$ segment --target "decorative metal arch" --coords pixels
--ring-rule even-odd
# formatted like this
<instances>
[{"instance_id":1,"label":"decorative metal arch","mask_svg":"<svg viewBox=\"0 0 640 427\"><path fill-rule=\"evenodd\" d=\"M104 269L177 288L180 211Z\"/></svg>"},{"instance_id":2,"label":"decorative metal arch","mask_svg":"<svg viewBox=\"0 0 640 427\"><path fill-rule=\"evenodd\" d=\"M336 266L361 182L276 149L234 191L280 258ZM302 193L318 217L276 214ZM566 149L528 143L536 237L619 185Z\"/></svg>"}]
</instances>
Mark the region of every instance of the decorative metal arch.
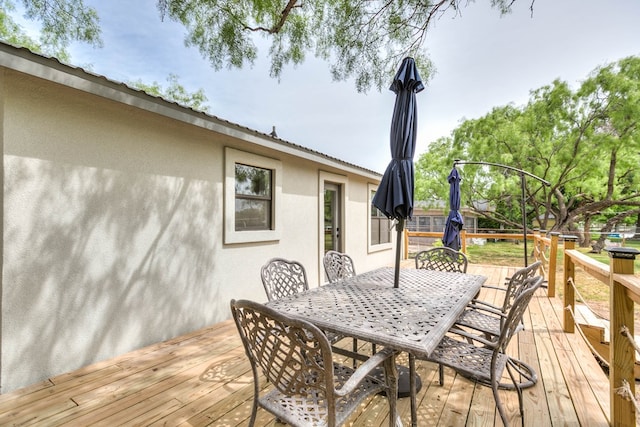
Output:
<instances>
[{"instance_id":1,"label":"decorative metal arch","mask_svg":"<svg viewBox=\"0 0 640 427\"><path fill-rule=\"evenodd\" d=\"M496 163L475 161L454 160L453 166L459 165L470 164L492 166L514 171L520 173L521 183L521 210L523 226L524 254L524 267L528 266L527 254L528 256L527 241L526 207L525 198L525 175L535 179L541 182L546 186L550 186L551 183L533 174L518 168L506 165Z\"/></svg>"}]
</instances>

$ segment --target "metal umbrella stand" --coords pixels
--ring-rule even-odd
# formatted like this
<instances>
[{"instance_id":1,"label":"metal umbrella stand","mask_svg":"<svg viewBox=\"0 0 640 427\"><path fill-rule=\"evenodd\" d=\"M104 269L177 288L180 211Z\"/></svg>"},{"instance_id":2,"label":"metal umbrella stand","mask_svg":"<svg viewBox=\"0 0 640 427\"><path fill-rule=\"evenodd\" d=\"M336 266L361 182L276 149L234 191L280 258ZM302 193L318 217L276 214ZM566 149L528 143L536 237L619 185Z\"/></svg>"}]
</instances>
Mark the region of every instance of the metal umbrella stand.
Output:
<instances>
[{"instance_id":1,"label":"metal umbrella stand","mask_svg":"<svg viewBox=\"0 0 640 427\"><path fill-rule=\"evenodd\" d=\"M524 249L524 267L528 266L527 232L526 203L526 196L525 191L526 187L525 180L525 175L535 179L539 181L546 186L550 186L551 183L529 172L514 167L496 163L477 161L454 160L454 170L456 165L472 164L479 165L498 167L509 170L514 171L519 173L521 181L521 209L523 233Z\"/></svg>"}]
</instances>

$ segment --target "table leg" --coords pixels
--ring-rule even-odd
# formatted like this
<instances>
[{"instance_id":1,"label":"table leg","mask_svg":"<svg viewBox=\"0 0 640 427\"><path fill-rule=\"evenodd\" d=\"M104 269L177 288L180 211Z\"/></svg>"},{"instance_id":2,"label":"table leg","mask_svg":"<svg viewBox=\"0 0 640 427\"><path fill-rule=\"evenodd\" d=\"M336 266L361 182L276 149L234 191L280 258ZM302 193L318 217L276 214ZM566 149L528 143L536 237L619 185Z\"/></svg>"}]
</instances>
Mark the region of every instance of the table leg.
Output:
<instances>
[{"instance_id":1,"label":"table leg","mask_svg":"<svg viewBox=\"0 0 640 427\"><path fill-rule=\"evenodd\" d=\"M390 388L389 392L393 398L388 396L390 407L390 411L389 415L390 419L390 426L395 424L395 427L402 427L402 423L397 408L398 377L398 372L395 360L398 354L397 352L395 356L385 361L385 370L388 375L388 378L386 378L387 384Z\"/></svg>"},{"instance_id":2,"label":"table leg","mask_svg":"<svg viewBox=\"0 0 640 427\"><path fill-rule=\"evenodd\" d=\"M415 361L415 357L409 352L409 373L410 377L409 381L410 387L410 397L411 419L411 423L412 427L417 427L417 419L416 396L416 378Z\"/></svg>"}]
</instances>

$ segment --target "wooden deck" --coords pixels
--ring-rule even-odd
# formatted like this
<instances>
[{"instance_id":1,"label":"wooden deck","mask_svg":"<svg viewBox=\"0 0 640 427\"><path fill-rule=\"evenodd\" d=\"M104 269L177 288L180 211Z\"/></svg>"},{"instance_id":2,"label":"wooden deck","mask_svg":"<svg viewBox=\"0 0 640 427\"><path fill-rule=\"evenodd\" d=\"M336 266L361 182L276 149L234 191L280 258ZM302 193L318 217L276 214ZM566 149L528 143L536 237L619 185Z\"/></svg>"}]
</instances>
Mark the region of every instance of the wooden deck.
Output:
<instances>
[{"instance_id":1,"label":"wooden deck","mask_svg":"<svg viewBox=\"0 0 640 427\"><path fill-rule=\"evenodd\" d=\"M4 395L0 395L0 425L87 426L92 425L247 426L252 400L252 379L249 366L232 320L219 324L70 372ZM578 335L565 335L561 329L562 309L560 300L546 298L544 289L532 300L525 321L525 330L518 334L518 341L512 348L513 353L536 368L540 378L536 386L525 391L525 426L608 426L609 402L608 380ZM436 365L420 361L417 366L424 385L418 396L419 426L501 426L490 388L478 385L446 369L445 386L438 385ZM353 418L351 426L386 426L388 413L385 397L376 397ZM501 267L470 265L469 272L489 276L487 283L500 283L513 270ZM502 391L502 396L514 426L521 426L516 391ZM280 426L269 413L259 409L257 426ZM410 425L410 411L408 399L400 399L399 408L404 425Z\"/></svg>"}]
</instances>

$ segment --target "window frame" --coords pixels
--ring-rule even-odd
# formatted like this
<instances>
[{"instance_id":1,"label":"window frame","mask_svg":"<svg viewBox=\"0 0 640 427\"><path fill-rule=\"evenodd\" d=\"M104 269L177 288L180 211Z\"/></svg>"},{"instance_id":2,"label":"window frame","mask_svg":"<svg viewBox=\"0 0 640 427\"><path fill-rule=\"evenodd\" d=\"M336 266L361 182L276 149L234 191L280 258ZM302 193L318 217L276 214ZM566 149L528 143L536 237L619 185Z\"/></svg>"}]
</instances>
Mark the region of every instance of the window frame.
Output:
<instances>
[{"instance_id":1,"label":"window frame","mask_svg":"<svg viewBox=\"0 0 640 427\"><path fill-rule=\"evenodd\" d=\"M274 241L280 240L282 233L280 209L282 190L282 162L278 160L234 149L229 147L225 147L225 169L224 202L224 244L230 244ZM271 230L235 230L236 199L235 184L236 163L248 166L270 170L272 175Z\"/></svg>"},{"instance_id":2,"label":"window frame","mask_svg":"<svg viewBox=\"0 0 640 427\"><path fill-rule=\"evenodd\" d=\"M374 192L378 190L378 185L374 184L368 184L367 191L367 235L368 251L369 253L392 249L394 242L394 237L392 231L392 226L390 223L389 231L389 243L380 243L374 244L372 241L372 220L371 209L375 207L372 206L372 201ZM387 219L391 223L393 221L383 216L381 217Z\"/></svg>"}]
</instances>

